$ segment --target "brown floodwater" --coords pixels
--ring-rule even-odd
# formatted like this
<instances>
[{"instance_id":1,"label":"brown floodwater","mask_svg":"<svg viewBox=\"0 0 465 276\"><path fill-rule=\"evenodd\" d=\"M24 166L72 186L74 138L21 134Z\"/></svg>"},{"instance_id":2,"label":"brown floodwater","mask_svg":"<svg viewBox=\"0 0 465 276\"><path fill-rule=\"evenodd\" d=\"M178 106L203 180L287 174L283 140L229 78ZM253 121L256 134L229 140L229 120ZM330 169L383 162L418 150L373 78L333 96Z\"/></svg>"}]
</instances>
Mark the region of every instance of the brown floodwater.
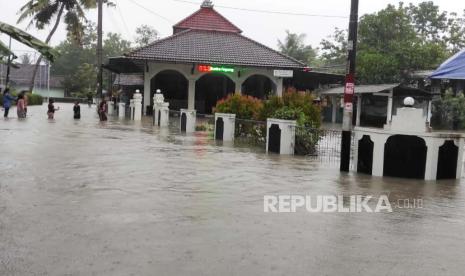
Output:
<instances>
[{"instance_id":1,"label":"brown floodwater","mask_svg":"<svg viewBox=\"0 0 465 276\"><path fill-rule=\"evenodd\" d=\"M72 104L58 104L63 109L56 113L56 121L46 120L46 106L29 108L29 117L21 122L14 118L0 121L0 275L463 275L465 268L465 180L432 182L371 177L353 173L341 174L337 168L305 157L283 157L266 154L261 150L217 144L208 134L181 135L174 126L164 131L152 126L149 117L139 124L110 117L110 122L100 123L94 110L82 105L82 120L72 120ZM423 199L423 208L394 208L392 213L311 213L301 210L295 213L264 213L263 200L264 195L290 195L388 195L393 204L400 199Z\"/></svg>"}]
</instances>

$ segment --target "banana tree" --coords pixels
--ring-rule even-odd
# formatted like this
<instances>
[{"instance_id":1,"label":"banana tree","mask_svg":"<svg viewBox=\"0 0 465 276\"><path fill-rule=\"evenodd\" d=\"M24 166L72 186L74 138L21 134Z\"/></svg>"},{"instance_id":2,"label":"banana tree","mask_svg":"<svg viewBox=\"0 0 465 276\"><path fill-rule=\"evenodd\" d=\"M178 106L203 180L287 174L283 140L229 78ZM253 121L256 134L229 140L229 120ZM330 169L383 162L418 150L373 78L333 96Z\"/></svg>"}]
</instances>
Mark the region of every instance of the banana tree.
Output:
<instances>
[{"instance_id":1,"label":"banana tree","mask_svg":"<svg viewBox=\"0 0 465 276\"><path fill-rule=\"evenodd\" d=\"M15 27L5 23L0 22L0 32L8 35L12 38L36 50L42 54L46 58L50 61L53 62L56 56L56 52L50 47L46 44L29 34ZM7 70L6 85L8 85L10 67L17 68L19 67L11 62L11 61L17 58L17 57L4 43L0 41L0 64L7 64L8 68ZM8 61L6 63L2 58L6 56L8 57Z\"/></svg>"},{"instance_id":2,"label":"banana tree","mask_svg":"<svg viewBox=\"0 0 465 276\"><path fill-rule=\"evenodd\" d=\"M1 22L0 23L0 32L4 33L8 35L12 38L36 50L42 54L45 58L52 62L53 62L57 54L52 48L43 42L31 35L11 25ZM0 56L11 56L16 57L10 50L6 45L0 42Z\"/></svg>"}]
</instances>

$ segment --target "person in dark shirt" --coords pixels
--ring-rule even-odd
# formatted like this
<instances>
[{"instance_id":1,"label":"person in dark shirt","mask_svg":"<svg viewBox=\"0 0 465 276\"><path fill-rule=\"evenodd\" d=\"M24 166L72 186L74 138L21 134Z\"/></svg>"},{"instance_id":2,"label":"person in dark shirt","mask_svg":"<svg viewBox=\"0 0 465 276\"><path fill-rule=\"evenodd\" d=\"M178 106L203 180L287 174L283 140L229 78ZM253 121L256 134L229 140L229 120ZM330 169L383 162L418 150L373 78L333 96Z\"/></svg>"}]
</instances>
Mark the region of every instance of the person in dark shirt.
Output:
<instances>
[{"instance_id":1,"label":"person in dark shirt","mask_svg":"<svg viewBox=\"0 0 465 276\"><path fill-rule=\"evenodd\" d=\"M107 116L106 114L108 110L107 107L107 103L105 99L102 99L102 100L99 105L98 113L100 118L100 121L107 121Z\"/></svg>"},{"instance_id":2,"label":"person in dark shirt","mask_svg":"<svg viewBox=\"0 0 465 276\"><path fill-rule=\"evenodd\" d=\"M76 101L74 107L73 106L74 115L74 119L80 119L81 117L80 110L80 106L78 101Z\"/></svg>"},{"instance_id":3,"label":"person in dark shirt","mask_svg":"<svg viewBox=\"0 0 465 276\"><path fill-rule=\"evenodd\" d=\"M48 114L48 119L54 119L54 115L55 111L58 111L59 109L59 107L57 108L54 107L54 101L53 99L49 99L48 109L47 116Z\"/></svg>"}]
</instances>

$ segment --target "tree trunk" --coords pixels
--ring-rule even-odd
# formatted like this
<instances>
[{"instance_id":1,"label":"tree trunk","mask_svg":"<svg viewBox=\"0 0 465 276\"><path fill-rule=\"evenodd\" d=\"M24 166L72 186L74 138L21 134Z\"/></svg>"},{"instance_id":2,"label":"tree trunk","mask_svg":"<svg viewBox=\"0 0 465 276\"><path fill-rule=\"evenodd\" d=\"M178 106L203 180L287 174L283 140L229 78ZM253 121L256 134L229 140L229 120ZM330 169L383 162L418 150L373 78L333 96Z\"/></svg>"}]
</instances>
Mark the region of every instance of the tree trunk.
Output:
<instances>
[{"instance_id":1,"label":"tree trunk","mask_svg":"<svg viewBox=\"0 0 465 276\"><path fill-rule=\"evenodd\" d=\"M48 44L56 31L59 25L65 6L63 3L60 8L59 12L57 16L56 21L52 29L46 39L45 43ZM29 90L31 92L33 91L35 84L35 80L38 68L39 68L42 59L42 55L40 55L36 63L33 71L32 78L30 83Z\"/></svg>"}]
</instances>

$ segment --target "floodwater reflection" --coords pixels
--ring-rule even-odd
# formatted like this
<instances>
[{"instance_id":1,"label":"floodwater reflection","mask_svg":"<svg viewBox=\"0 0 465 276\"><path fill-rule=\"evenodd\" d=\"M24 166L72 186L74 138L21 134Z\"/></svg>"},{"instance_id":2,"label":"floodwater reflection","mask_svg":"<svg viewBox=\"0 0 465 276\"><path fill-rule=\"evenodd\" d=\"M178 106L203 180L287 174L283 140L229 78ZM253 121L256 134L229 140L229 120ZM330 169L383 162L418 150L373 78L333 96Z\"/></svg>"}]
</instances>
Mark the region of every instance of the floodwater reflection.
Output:
<instances>
[{"instance_id":1,"label":"floodwater reflection","mask_svg":"<svg viewBox=\"0 0 465 276\"><path fill-rule=\"evenodd\" d=\"M0 120L0 275L322 275L371 275L379 273L391 275L461 275L465 269L465 195L463 180L431 182L374 177L354 174L340 174L337 169L304 157L289 157L265 154L260 150L217 143L206 133L191 135L180 134L175 124L168 130L152 127L150 117L139 123L110 118L108 122L100 123L94 109L82 106L82 120L72 120L72 105L58 104L62 108L56 113L54 122L46 120L46 106L30 108L30 115L24 122L14 119ZM391 213L263 213L263 199L265 195L388 195L391 201L423 198L423 208L397 208Z\"/></svg>"}]
</instances>

